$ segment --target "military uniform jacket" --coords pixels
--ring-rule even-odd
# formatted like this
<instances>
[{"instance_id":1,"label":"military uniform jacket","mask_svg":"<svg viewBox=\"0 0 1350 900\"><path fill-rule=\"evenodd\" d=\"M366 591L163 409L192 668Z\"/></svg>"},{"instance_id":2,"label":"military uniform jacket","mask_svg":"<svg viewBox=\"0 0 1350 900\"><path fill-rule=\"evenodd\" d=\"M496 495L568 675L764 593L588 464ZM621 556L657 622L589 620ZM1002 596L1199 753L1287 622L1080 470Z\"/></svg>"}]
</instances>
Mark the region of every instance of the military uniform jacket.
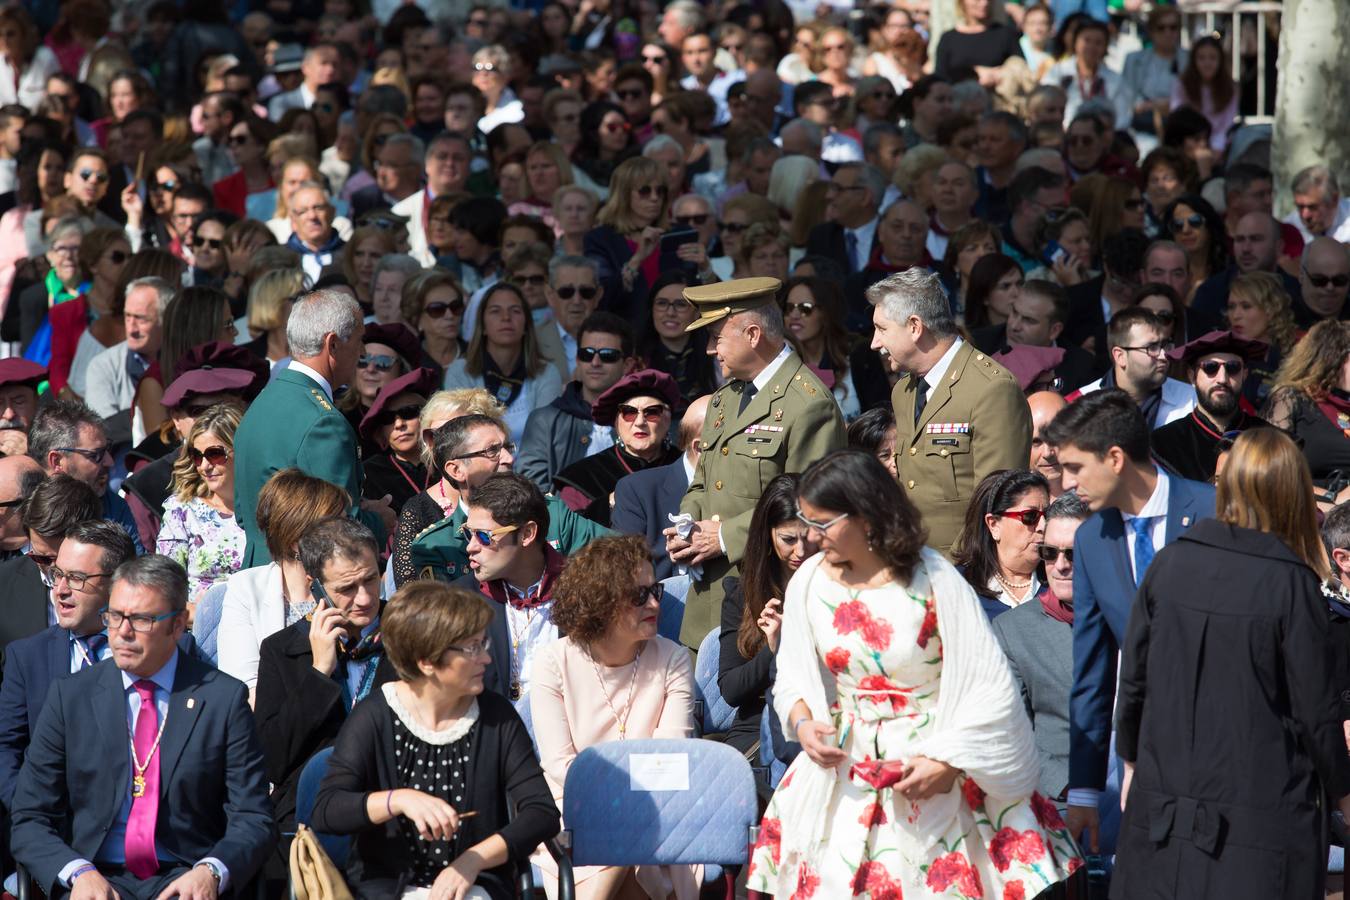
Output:
<instances>
[{"instance_id":1,"label":"military uniform jacket","mask_svg":"<svg viewBox=\"0 0 1350 900\"><path fill-rule=\"evenodd\" d=\"M786 357L768 383L753 396L743 413L738 412L747 382L730 381L713 395L702 430L700 459L680 509L698 521L719 519L725 555L706 560L702 565L703 579L693 585L684 613L681 642L695 648L710 630L719 626L723 578L734 573L743 553L753 509L770 481L781 473L802 472L813 462L846 445L845 426L832 394L794 352Z\"/></svg>"},{"instance_id":2,"label":"military uniform jacket","mask_svg":"<svg viewBox=\"0 0 1350 900\"><path fill-rule=\"evenodd\" d=\"M333 405L317 382L299 372L285 370L277 374L250 406L239 425L234 441L235 465L235 514L247 540L243 569L272 562L264 536L256 523L255 514L259 491L275 471L295 466L314 478L322 478L346 490L353 503L352 512L383 541L384 530L377 516L359 513L362 473L355 432L346 419Z\"/></svg>"},{"instance_id":3,"label":"military uniform jacket","mask_svg":"<svg viewBox=\"0 0 1350 900\"><path fill-rule=\"evenodd\" d=\"M467 519L461 504L450 515L426 528L415 537L410 552L410 560L417 577L452 582L470 572L466 543L458 532ZM569 557L596 538L614 535L612 531L574 512L557 495L549 494L545 497L549 515L547 542L565 557Z\"/></svg>"},{"instance_id":4,"label":"military uniform jacket","mask_svg":"<svg viewBox=\"0 0 1350 900\"><path fill-rule=\"evenodd\" d=\"M929 388L927 402L917 423L914 414L918 378L904 377L894 387L892 397L897 427L896 463L900 483L919 510L929 531L928 545L949 555L962 527L967 506L977 484L990 473L1004 469L1026 469L1029 463L1032 428L1029 406L1015 378L1006 369L965 342L957 350L940 383Z\"/></svg>"}]
</instances>

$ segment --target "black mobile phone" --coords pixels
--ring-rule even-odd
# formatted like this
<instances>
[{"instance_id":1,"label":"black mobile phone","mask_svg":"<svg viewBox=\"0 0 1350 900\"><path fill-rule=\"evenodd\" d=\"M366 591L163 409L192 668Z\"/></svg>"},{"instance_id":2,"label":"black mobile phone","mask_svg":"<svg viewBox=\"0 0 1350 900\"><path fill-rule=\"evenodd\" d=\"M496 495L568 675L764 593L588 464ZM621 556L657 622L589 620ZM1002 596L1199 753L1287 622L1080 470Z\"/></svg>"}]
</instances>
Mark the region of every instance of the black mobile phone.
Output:
<instances>
[{"instance_id":1,"label":"black mobile phone","mask_svg":"<svg viewBox=\"0 0 1350 900\"><path fill-rule=\"evenodd\" d=\"M683 269L691 276L696 274L698 268L695 264L682 260L678 255L679 247L698 241L698 235L696 231L690 228L677 228L663 234L660 239L659 250L659 264L662 272L678 269Z\"/></svg>"},{"instance_id":2,"label":"black mobile phone","mask_svg":"<svg viewBox=\"0 0 1350 900\"><path fill-rule=\"evenodd\" d=\"M318 604L318 608L336 608L330 596L317 579L311 580L311 592ZM337 636L339 642L344 648L348 642L348 637L346 631L340 631Z\"/></svg>"}]
</instances>

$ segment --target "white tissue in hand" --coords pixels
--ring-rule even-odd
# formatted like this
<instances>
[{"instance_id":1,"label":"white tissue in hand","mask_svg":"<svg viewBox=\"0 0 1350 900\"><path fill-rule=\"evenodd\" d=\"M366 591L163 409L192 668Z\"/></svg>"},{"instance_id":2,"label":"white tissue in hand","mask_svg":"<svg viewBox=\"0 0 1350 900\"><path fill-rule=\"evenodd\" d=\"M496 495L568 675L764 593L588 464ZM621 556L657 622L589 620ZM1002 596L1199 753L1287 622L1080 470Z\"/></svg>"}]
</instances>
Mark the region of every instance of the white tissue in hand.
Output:
<instances>
[{"instance_id":1,"label":"white tissue in hand","mask_svg":"<svg viewBox=\"0 0 1350 900\"><path fill-rule=\"evenodd\" d=\"M688 541L696 522L693 516L687 512L677 514L668 514L668 518L680 539ZM701 564L691 567L677 562L676 567L677 574L683 575L687 574L693 581L702 581L702 571Z\"/></svg>"}]
</instances>

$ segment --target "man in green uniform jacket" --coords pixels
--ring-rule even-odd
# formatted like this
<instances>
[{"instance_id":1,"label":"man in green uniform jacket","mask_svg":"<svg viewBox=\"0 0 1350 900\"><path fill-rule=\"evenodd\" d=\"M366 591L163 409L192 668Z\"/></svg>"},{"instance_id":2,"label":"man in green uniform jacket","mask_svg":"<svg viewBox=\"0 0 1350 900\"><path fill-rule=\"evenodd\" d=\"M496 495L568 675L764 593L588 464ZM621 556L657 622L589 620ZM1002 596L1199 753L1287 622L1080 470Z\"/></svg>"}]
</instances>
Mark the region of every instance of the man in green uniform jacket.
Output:
<instances>
[{"instance_id":1,"label":"man in green uniform jacket","mask_svg":"<svg viewBox=\"0 0 1350 900\"><path fill-rule=\"evenodd\" d=\"M348 421L333 405L334 388L351 382L362 350L363 319L358 303L343 292L321 290L296 300L286 327L293 361L275 377L253 402L239 424L234 441L235 467L235 514L247 538L243 568L264 565L272 560L254 514L260 489L275 472L290 466L344 488L353 502L352 515L370 527L382 544L395 523L387 500L361 503L362 472L356 437Z\"/></svg>"},{"instance_id":2,"label":"man in green uniform jacket","mask_svg":"<svg viewBox=\"0 0 1350 900\"><path fill-rule=\"evenodd\" d=\"M449 516L423 530L414 540L409 555L417 576L452 582L468 572L467 540L458 532L467 519L465 505L476 488L498 472L510 472L515 449L498 420L482 415L467 415L450 421L437 430L433 450L436 464L459 492L460 502ZM550 494L545 497L549 515L547 542L566 557L596 538L613 534L609 530L575 513L559 498Z\"/></svg>"},{"instance_id":3,"label":"man in green uniform jacket","mask_svg":"<svg viewBox=\"0 0 1350 900\"><path fill-rule=\"evenodd\" d=\"M701 567L701 577L693 583L686 605L680 641L696 649L706 634L720 623L724 576L734 574L743 552L752 513L767 484L779 474L804 471L811 463L847 444L843 421L835 398L786 342L777 296L782 284L774 278L750 278L685 289L684 295L702 314L687 330L709 326L708 352L715 355L729 381L713 395L702 429L700 459L680 509L694 521L686 538L675 528L667 529L667 548L676 564Z\"/></svg>"}]
</instances>

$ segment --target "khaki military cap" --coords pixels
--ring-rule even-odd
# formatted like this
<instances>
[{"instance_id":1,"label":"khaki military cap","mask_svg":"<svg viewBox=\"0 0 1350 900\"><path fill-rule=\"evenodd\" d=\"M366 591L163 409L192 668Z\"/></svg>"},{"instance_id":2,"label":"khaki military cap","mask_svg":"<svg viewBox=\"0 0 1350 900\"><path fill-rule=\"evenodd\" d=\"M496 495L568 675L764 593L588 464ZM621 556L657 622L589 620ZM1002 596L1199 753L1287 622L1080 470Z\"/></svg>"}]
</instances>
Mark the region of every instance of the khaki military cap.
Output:
<instances>
[{"instance_id":1,"label":"khaki military cap","mask_svg":"<svg viewBox=\"0 0 1350 900\"><path fill-rule=\"evenodd\" d=\"M687 327L686 331L691 332L736 313L756 308L774 302L782 285L781 280L771 277L753 277L685 288L683 297L692 303L699 314L699 318Z\"/></svg>"}]
</instances>

